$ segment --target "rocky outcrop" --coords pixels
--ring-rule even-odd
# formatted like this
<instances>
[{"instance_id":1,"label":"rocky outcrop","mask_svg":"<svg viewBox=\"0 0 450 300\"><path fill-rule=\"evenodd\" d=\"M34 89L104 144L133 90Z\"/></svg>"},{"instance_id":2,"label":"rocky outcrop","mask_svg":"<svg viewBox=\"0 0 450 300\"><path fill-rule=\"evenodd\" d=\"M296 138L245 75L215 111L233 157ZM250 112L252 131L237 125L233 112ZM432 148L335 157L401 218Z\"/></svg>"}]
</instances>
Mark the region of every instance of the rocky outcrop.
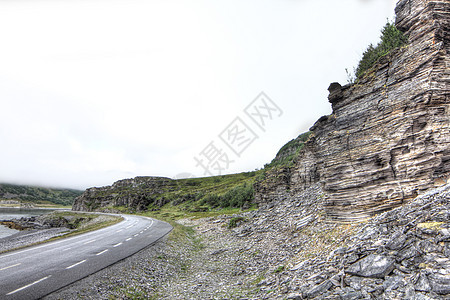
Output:
<instances>
[{"instance_id":1,"label":"rocky outcrop","mask_svg":"<svg viewBox=\"0 0 450 300\"><path fill-rule=\"evenodd\" d=\"M123 206L138 210L145 210L151 204L157 206L161 206L168 202L165 198L158 197L161 193L173 190L177 188L176 181L162 177L137 177L132 179L125 179L116 182L111 186L89 188L80 196L75 199L72 210L77 211L104 211L117 206Z\"/></svg>"},{"instance_id":2,"label":"rocky outcrop","mask_svg":"<svg viewBox=\"0 0 450 300\"><path fill-rule=\"evenodd\" d=\"M422 193L429 188L445 184L450 176L450 36L450 1L426 0L403 0L398 2L396 9L396 26L409 37L409 44L381 58L365 77L356 83L343 86L333 82L329 88L329 100L333 109L332 115L320 118L311 129L312 134L298 157L295 166L283 171L283 179L277 182L272 179L270 174L255 186L257 203L265 202L282 198L292 197L314 183L321 183L325 196L325 209L329 218L340 221L360 220L380 212L394 208ZM284 178L289 178L288 184Z\"/></svg>"}]
</instances>

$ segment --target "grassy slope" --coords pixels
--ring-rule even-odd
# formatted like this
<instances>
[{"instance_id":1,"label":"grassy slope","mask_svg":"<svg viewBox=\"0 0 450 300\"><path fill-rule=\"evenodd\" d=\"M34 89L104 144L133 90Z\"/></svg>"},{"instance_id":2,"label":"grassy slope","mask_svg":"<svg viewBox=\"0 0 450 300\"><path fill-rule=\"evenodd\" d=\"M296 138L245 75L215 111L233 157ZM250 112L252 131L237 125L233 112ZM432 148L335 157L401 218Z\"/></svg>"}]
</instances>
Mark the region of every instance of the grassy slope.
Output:
<instances>
[{"instance_id":1,"label":"grassy slope","mask_svg":"<svg viewBox=\"0 0 450 300\"><path fill-rule=\"evenodd\" d=\"M82 191L69 189L59 189L39 187L21 185L5 184L0 184L0 200L18 200L22 202L25 202L37 204L53 204L65 206L69 206L73 204L73 200L78 196L82 194Z\"/></svg>"},{"instance_id":2,"label":"grassy slope","mask_svg":"<svg viewBox=\"0 0 450 300\"><path fill-rule=\"evenodd\" d=\"M189 216L194 217L210 216L219 214L239 212L241 208L250 209L251 207L250 199L253 195L253 184L257 178L262 175L263 170L250 172L202 178L198 178L182 179L175 181L175 189L172 185L168 187L166 191L155 196L159 199L166 199L166 204L161 207L154 204L149 204L147 212L139 212L142 214L164 220L171 221ZM110 207L125 213L136 213L135 208L125 207Z\"/></svg>"}]
</instances>

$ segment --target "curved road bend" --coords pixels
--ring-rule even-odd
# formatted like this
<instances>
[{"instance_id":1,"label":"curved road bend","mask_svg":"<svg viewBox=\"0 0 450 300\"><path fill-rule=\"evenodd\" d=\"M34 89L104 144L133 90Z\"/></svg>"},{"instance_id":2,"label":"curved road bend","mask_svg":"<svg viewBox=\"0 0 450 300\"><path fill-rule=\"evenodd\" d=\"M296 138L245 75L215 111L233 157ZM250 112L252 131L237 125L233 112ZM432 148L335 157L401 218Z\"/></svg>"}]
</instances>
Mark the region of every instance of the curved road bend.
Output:
<instances>
[{"instance_id":1,"label":"curved road bend","mask_svg":"<svg viewBox=\"0 0 450 300\"><path fill-rule=\"evenodd\" d=\"M0 255L0 299L38 299L121 260L154 243L172 230L172 226L165 222L140 216L122 215L125 221L105 228L80 235L43 244Z\"/></svg>"}]
</instances>

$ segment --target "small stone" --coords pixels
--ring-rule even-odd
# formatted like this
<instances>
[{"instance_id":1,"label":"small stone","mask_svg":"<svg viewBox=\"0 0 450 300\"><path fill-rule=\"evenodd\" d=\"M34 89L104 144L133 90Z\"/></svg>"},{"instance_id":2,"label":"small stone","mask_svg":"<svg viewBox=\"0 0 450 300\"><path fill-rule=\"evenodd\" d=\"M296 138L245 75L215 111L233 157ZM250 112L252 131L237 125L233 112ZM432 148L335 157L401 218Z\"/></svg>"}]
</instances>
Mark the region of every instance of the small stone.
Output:
<instances>
[{"instance_id":1,"label":"small stone","mask_svg":"<svg viewBox=\"0 0 450 300\"><path fill-rule=\"evenodd\" d=\"M431 291L431 287L429 283L429 281L426 275L421 273L415 285L415 290L420 291L428 292Z\"/></svg>"},{"instance_id":2,"label":"small stone","mask_svg":"<svg viewBox=\"0 0 450 300\"><path fill-rule=\"evenodd\" d=\"M344 300L353 300L362 299L363 297L362 293L358 291L353 291L355 292L348 292L344 294L341 295L341 299Z\"/></svg>"},{"instance_id":3,"label":"small stone","mask_svg":"<svg viewBox=\"0 0 450 300\"><path fill-rule=\"evenodd\" d=\"M387 241L386 248L392 250L397 250L401 249L404 245L406 241L406 235L400 232L396 232L388 242Z\"/></svg>"},{"instance_id":4,"label":"small stone","mask_svg":"<svg viewBox=\"0 0 450 300\"><path fill-rule=\"evenodd\" d=\"M431 284L432 288L433 291L438 294L445 295L450 294L450 275L433 274L428 277L428 278Z\"/></svg>"},{"instance_id":5,"label":"small stone","mask_svg":"<svg viewBox=\"0 0 450 300\"><path fill-rule=\"evenodd\" d=\"M395 290L399 288L401 284L402 280L402 277L398 276L389 276L387 277L386 277L384 282L383 285L385 291Z\"/></svg>"},{"instance_id":6,"label":"small stone","mask_svg":"<svg viewBox=\"0 0 450 300\"><path fill-rule=\"evenodd\" d=\"M333 285L330 280L323 281L320 285L316 286L307 292L307 297L309 298L313 298L329 290Z\"/></svg>"},{"instance_id":7,"label":"small stone","mask_svg":"<svg viewBox=\"0 0 450 300\"><path fill-rule=\"evenodd\" d=\"M288 294L286 299L293 300L299 300L303 299L301 294L297 293L290 293L289 296Z\"/></svg>"}]
</instances>

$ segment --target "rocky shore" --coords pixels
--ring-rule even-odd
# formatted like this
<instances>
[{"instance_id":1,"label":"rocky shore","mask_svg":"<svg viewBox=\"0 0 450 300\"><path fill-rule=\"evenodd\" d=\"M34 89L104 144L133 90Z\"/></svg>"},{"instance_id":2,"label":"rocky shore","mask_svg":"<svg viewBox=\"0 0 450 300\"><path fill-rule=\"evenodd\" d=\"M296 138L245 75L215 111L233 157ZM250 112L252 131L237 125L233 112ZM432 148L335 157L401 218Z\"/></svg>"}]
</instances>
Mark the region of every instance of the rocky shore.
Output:
<instances>
[{"instance_id":1,"label":"rocky shore","mask_svg":"<svg viewBox=\"0 0 450 300\"><path fill-rule=\"evenodd\" d=\"M69 231L69 229L65 228L49 228L47 229L34 229L30 230L20 231L14 234L0 239L0 253L3 252L23 247L42 242L47 240L61 235Z\"/></svg>"},{"instance_id":2,"label":"rocky shore","mask_svg":"<svg viewBox=\"0 0 450 300\"><path fill-rule=\"evenodd\" d=\"M307 190L295 201L278 201L254 211L239 215L195 220L180 220L185 226L193 226L195 233L181 241L169 239L105 270L91 276L47 298L52 299L269 299L447 299L450 295L450 184L416 198L406 205L357 224L339 224L328 222L323 215L321 191L317 185Z\"/></svg>"},{"instance_id":3,"label":"rocky shore","mask_svg":"<svg viewBox=\"0 0 450 300\"><path fill-rule=\"evenodd\" d=\"M81 227L109 221L111 217L106 215L92 216L87 217L83 215L62 215L58 213L51 213L39 216L25 217L19 219L5 220L0 221L0 224L19 231L9 236L0 239L0 253L42 242L67 233Z\"/></svg>"}]
</instances>

